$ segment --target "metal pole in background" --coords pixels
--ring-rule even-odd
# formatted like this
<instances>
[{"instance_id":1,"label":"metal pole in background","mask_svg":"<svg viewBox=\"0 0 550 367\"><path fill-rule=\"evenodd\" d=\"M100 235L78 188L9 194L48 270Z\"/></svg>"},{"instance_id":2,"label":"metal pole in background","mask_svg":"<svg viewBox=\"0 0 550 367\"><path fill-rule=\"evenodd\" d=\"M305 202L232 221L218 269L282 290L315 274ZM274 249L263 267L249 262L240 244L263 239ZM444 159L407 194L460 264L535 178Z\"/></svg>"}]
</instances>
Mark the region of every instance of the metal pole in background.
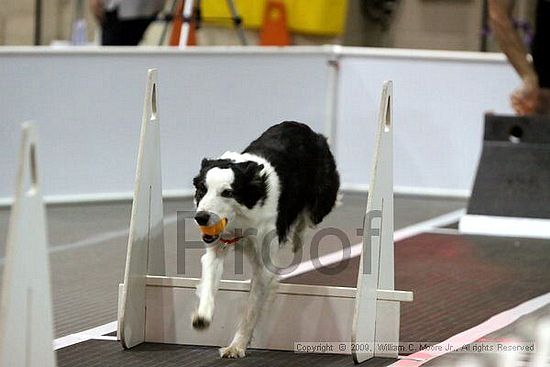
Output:
<instances>
[{"instance_id":1,"label":"metal pole in background","mask_svg":"<svg viewBox=\"0 0 550 367\"><path fill-rule=\"evenodd\" d=\"M488 35L489 31L488 16L488 2L487 0L483 0L483 2L481 32L480 51L483 52L487 52L488 46Z\"/></svg>"},{"instance_id":2,"label":"metal pole in background","mask_svg":"<svg viewBox=\"0 0 550 367\"><path fill-rule=\"evenodd\" d=\"M186 0L184 5L183 14L183 22L181 28L179 43L179 48L186 48L187 46L192 18L193 14L193 10L194 0Z\"/></svg>"},{"instance_id":3,"label":"metal pole in background","mask_svg":"<svg viewBox=\"0 0 550 367\"><path fill-rule=\"evenodd\" d=\"M158 43L158 47L159 46L165 45L164 44L168 30L170 21L171 20L173 20L173 16L177 7L177 4L178 0L173 0L171 8L170 13L168 16L164 16L164 24L162 33ZM170 20L168 19L169 16Z\"/></svg>"},{"instance_id":4,"label":"metal pole in background","mask_svg":"<svg viewBox=\"0 0 550 367\"><path fill-rule=\"evenodd\" d=\"M35 9L34 30L34 45L37 46L41 45L41 31L42 5L42 1L40 0L35 0Z\"/></svg>"},{"instance_id":5,"label":"metal pole in background","mask_svg":"<svg viewBox=\"0 0 550 367\"><path fill-rule=\"evenodd\" d=\"M242 19L239 15L233 0L227 0L227 5L230 11L232 20L236 31L242 45L247 45L247 41L242 26Z\"/></svg>"}]
</instances>

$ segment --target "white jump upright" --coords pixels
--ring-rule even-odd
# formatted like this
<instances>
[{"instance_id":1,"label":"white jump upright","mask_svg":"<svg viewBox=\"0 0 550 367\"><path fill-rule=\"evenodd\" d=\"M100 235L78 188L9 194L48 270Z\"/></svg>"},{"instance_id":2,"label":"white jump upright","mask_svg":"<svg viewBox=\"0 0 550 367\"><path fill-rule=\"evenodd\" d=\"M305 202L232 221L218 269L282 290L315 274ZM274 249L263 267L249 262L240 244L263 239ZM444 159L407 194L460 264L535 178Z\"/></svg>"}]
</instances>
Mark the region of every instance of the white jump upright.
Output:
<instances>
[{"instance_id":1,"label":"white jump upright","mask_svg":"<svg viewBox=\"0 0 550 367\"><path fill-rule=\"evenodd\" d=\"M397 348L377 348L382 345L398 345L399 339L400 311L400 302L413 300L412 292L394 291L394 247L393 234L394 230L393 181L393 154L392 81L385 81L380 102L376 143L372 165L363 237L363 244L358 275L352 338L352 344L356 345L352 354L355 362L359 363L374 357L397 357Z\"/></svg>"},{"instance_id":2,"label":"white jump upright","mask_svg":"<svg viewBox=\"0 0 550 367\"><path fill-rule=\"evenodd\" d=\"M165 275L164 235L160 145L160 131L158 111L158 96L157 73L156 69L149 69L144 100L144 105L138 154L134 195L131 217L123 291L119 319L119 336L125 348L130 348L145 341L145 288L147 275Z\"/></svg>"},{"instance_id":3,"label":"white jump upright","mask_svg":"<svg viewBox=\"0 0 550 367\"><path fill-rule=\"evenodd\" d=\"M41 194L36 155L36 130L33 124L23 123L22 140L19 155L19 164L16 182L16 193L10 216L0 307L0 367L28 366L53 367L57 364L53 348L53 330L49 267L46 228L44 207Z\"/></svg>"},{"instance_id":4,"label":"white jump upright","mask_svg":"<svg viewBox=\"0 0 550 367\"><path fill-rule=\"evenodd\" d=\"M535 354L532 360L532 367L547 367L550 360L550 316L538 322L536 328L535 345L536 349Z\"/></svg>"},{"instance_id":5,"label":"white jump upright","mask_svg":"<svg viewBox=\"0 0 550 367\"><path fill-rule=\"evenodd\" d=\"M256 326L250 347L255 348L283 350L298 350L300 342L347 342L369 343L386 342L398 343L399 333L399 302L412 300L412 293L394 291L393 250L393 221L391 83L386 83L383 90L378 132L367 215L377 214L382 217L377 230L371 228L376 219L365 221L364 251L370 252L362 255L362 260L371 259L371 273L363 266L358 277L359 288L292 284L284 283L280 284L266 317L261 318ZM250 281L221 280L216 298L217 312L208 329L197 331L192 327L191 315L196 305L196 288L199 283L198 278L164 277L162 225L162 209L158 120L152 119L148 108L154 95L155 73L150 71L145 103L146 104L141 134L133 210L124 284L119 287L119 335L124 347L129 348L143 342L219 346L227 345L232 338L238 316L246 302L250 288ZM357 363L374 356L396 356L396 352L376 353L352 353L350 348L337 349L333 353L352 354Z\"/></svg>"}]
</instances>

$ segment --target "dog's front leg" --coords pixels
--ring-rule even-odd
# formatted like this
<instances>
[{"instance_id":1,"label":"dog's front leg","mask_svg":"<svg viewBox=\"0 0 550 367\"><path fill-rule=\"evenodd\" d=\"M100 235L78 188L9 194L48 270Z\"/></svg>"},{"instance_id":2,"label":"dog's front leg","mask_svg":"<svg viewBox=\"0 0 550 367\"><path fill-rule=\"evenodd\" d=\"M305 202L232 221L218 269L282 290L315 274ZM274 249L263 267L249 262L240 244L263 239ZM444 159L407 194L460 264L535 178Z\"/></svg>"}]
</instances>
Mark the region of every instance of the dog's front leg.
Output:
<instances>
[{"instance_id":1,"label":"dog's front leg","mask_svg":"<svg viewBox=\"0 0 550 367\"><path fill-rule=\"evenodd\" d=\"M195 329L204 329L208 327L212 320L214 309L214 304L215 294L218 288L223 271L223 264L225 251L220 250L217 246L210 246L212 247L207 247L206 252L201 258L202 270L201 280L197 292L199 299L199 304L197 309L194 313L192 319L192 324Z\"/></svg>"},{"instance_id":2,"label":"dog's front leg","mask_svg":"<svg viewBox=\"0 0 550 367\"><path fill-rule=\"evenodd\" d=\"M253 274L250 293L243 315L236 333L232 341L228 347L220 348L220 356L224 358L241 358L245 356L246 349L251 339L254 328L255 327L262 309L267 300L276 288L277 283L276 274L267 269L264 265L259 255L252 245L246 251L253 268Z\"/></svg>"}]
</instances>

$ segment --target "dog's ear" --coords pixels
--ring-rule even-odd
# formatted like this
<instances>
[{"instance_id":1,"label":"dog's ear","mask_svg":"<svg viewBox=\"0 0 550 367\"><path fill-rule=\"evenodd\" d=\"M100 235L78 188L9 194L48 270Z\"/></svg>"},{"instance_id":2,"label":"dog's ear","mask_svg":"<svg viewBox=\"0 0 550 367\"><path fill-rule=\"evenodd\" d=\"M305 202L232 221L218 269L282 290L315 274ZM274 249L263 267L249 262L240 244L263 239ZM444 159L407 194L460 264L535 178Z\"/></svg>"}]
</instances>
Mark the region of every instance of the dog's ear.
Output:
<instances>
[{"instance_id":1,"label":"dog's ear","mask_svg":"<svg viewBox=\"0 0 550 367\"><path fill-rule=\"evenodd\" d=\"M195 176L192 181L193 182L193 186L197 187L203 180L203 178L200 174L196 176Z\"/></svg>"},{"instance_id":2,"label":"dog's ear","mask_svg":"<svg viewBox=\"0 0 550 367\"><path fill-rule=\"evenodd\" d=\"M250 209L254 207L260 200L263 204L267 194L267 174L262 174L261 171L265 166L252 161L246 161L244 162L235 163L233 166L236 176L232 186L234 189L234 196L236 201Z\"/></svg>"},{"instance_id":3,"label":"dog's ear","mask_svg":"<svg viewBox=\"0 0 550 367\"><path fill-rule=\"evenodd\" d=\"M259 164L255 162L251 161L247 161L243 162L240 162L234 165L245 177L254 178L252 177L257 176L260 171L264 168L264 164Z\"/></svg>"},{"instance_id":4,"label":"dog's ear","mask_svg":"<svg viewBox=\"0 0 550 367\"><path fill-rule=\"evenodd\" d=\"M206 158L203 158L201 162L201 169L204 168L209 164L210 160Z\"/></svg>"}]
</instances>

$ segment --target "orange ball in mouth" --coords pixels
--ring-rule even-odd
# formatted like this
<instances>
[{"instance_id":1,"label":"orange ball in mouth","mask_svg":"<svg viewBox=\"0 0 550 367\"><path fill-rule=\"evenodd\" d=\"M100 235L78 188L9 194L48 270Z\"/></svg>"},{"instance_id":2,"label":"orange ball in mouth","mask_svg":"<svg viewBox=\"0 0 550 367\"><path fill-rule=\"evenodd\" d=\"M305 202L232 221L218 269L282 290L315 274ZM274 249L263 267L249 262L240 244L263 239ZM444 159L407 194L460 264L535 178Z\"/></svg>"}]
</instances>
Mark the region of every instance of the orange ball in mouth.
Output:
<instances>
[{"instance_id":1,"label":"orange ball in mouth","mask_svg":"<svg viewBox=\"0 0 550 367\"><path fill-rule=\"evenodd\" d=\"M227 224L228 220L225 218L223 218L215 224L210 226L199 226L200 230L203 235L203 239L206 243L210 243L214 241L218 238L220 233L223 231Z\"/></svg>"}]
</instances>

